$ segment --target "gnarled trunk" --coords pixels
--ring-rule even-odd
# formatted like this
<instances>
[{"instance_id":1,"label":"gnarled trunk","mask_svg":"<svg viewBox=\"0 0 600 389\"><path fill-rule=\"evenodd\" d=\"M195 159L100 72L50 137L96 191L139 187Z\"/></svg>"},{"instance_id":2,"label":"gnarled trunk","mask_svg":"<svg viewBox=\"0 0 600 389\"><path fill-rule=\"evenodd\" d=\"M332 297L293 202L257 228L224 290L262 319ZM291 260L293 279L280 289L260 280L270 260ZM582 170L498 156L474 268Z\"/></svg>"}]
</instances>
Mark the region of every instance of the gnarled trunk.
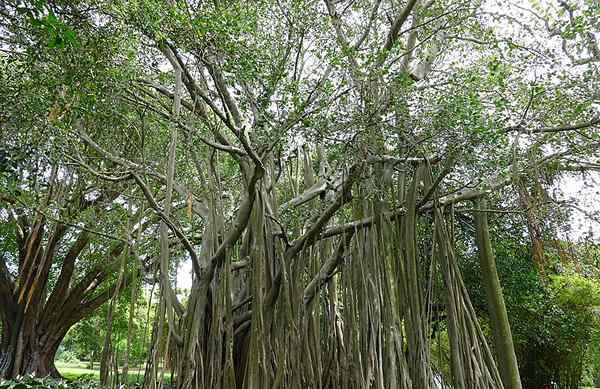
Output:
<instances>
[{"instance_id":1,"label":"gnarled trunk","mask_svg":"<svg viewBox=\"0 0 600 389\"><path fill-rule=\"evenodd\" d=\"M0 350L2 362L0 366L0 375L5 378L15 377L21 375L48 376L61 377L54 364L55 355L60 344L71 325L67 323L49 323L37 320L33 315L25 314L9 319L5 316L4 323L3 341Z\"/></svg>"},{"instance_id":2,"label":"gnarled trunk","mask_svg":"<svg viewBox=\"0 0 600 389\"><path fill-rule=\"evenodd\" d=\"M110 247L107 253L108 262L97 265L84 274L75 282L75 261L90 242L87 231L82 231L74 237L69 249L61 259L57 257L57 250L68 229L64 224L56 223L53 228L48 228L44 215L35 220L27 235L19 238L18 272L11 272L3 256L0 256L0 320L2 320L2 331L0 341L0 376L10 378L20 375L49 376L61 376L54 365L54 358L57 350L65 335L71 327L91 314L114 294L116 284L106 285L112 267L126 246L121 242ZM48 285L52 264L62 262L60 271L52 288ZM128 275L123 281L124 286L130 281ZM102 292L97 289L102 286L107 286Z\"/></svg>"}]
</instances>

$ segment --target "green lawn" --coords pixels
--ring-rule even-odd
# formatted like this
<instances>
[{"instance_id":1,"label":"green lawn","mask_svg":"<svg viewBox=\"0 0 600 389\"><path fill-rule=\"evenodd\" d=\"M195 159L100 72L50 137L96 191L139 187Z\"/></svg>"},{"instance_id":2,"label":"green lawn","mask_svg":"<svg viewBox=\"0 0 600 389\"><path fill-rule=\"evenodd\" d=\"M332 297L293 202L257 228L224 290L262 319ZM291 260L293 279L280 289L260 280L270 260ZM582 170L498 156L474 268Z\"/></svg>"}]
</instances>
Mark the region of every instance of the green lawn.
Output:
<instances>
[{"instance_id":1,"label":"green lawn","mask_svg":"<svg viewBox=\"0 0 600 389\"><path fill-rule=\"evenodd\" d=\"M81 378L86 379L90 379L98 382L100 379L99 367L94 369L89 369L87 363L81 362L74 362L70 363L60 362L56 362L55 365L62 376L69 380L75 380ZM128 382L130 383L143 382L143 368L130 368L128 375ZM170 377L170 372L165 372L164 376L166 382Z\"/></svg>"},{"instance_id":2,"label":"green lawn","mask_svg":"<svg viewBox=\"0 0 600 389\"><path fill-rule=\"evenodd\" d=\"M62 376L69 380L75 380L80 378L89 379L96 381L100 381L98 369L89 369L87 363L81 362L66 363L62 362L56 362L55 365ZM130 384L143 381L143 368L131 368L128 374L128 381ZM165 372L165 382L168 382L171 373ZM600 388L596 388L583 386L581 389L600 389Z\"/></svg>"}]
</instances>

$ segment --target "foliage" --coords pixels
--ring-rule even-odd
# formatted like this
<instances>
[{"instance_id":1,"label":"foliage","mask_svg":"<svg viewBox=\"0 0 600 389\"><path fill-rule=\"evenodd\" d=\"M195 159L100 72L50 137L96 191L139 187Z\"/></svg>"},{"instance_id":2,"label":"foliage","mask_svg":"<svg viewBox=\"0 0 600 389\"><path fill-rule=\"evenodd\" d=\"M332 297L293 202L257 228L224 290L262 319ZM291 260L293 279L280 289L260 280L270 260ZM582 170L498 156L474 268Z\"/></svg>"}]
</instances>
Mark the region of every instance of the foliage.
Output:
<instances>
[{"instance_id":1,"label":"foliage","mask_svg":"<svg viewBox=\"0 0 600 389\"><path fill-rule=\"evenodd\" d=\"M57 352L55 357L55 361L59 362L70 363L78 362L79 360L77 354L70 350L65 349L64 340Z\"/></svg>"},{"instance_id":2,"label":"foliage","mask_svg":"<svg viewBox=\"0 0 600 389\"><path fill-rule=\"evenodd\" d=\"M44 378L37 378L29 376L25 376L12 380L0 380L0 389L101 389L100 385L96 383L88 381L67 381L48 377Z\"/></svg>"},{"instance_id":3,"label":"foliage","mask_svg":"<svg viewBox=\"0 0 600 389\"><path fill-rule=\"evenodd\" d=\"M591 309L600 307L600 283L591 279L586 278L578 274L566 274L562 275L552 275L549 288L557 300L560 305L575 310L581 310L586 311Z\"/></svg>"},{"instance_id":4,"label":"foliage","mask_svg":"<svg viewBox=\"0 0 600 389\"><path fill-rule=\"evenodd\" d=\"M82 361L88 361L91 366L93 362L99 361L104 339L106 335L106 320L108 308L106 305L97 310L94 314L78 323L70 330L61 344L61 348L65 354L72 355ZM148 350L147 340L147 307L148 303L147 297L142 294L136 304L136 310L132 329L133 337L132 347L130 357L130 363L137 365L143 363ZM120 364L122 363L127 339L129 310L131 306L130 291L126 290L118 300L111 333ZM153 313L156 307L153 303L151 307L150 322L154 317ZM64 360L59 353L56 360Z\"/></svg>"},{"instance_id":5,"label":"foliage","mask_svg":"<svg viewBox=\"0 0 600 389\"><path fill-rule=\"evenodd\" d=\"M566 388L578 388L586 373L590 381L600 366L595 357L600 339L597 327L600 322L598 311L600 304L600 282L594 277L587 277L575 271L580 263L589 263L590 257L560 257L554 250L548 249L549 269L556 269L553 274L548 274L546 280L540 279L538 271L532 262L530 248L517 240L515 230L510 228L507 219L496 224L495 244L496 260L509 316L523 383L529 387L535 387L551 380ZM466 278L471 293L481 315L487 315L485 292L479 285L479 265L475 259L467 256L463 258ZM595 265L588 264L587 269L592 273L597 270Z\"/></svg>"}]
</instances>

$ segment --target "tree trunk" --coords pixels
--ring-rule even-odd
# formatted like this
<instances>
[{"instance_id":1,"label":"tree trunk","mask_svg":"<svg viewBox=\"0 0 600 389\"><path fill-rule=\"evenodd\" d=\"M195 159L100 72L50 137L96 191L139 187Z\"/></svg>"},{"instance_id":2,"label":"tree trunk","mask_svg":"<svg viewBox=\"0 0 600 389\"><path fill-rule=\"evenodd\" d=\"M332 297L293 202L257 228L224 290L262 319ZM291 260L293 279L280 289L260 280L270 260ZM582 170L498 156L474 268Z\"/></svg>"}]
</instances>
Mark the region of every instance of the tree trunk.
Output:
<instances>
[{"instance_id":1,"label":"tree trunk","mask_svg":"<svg viewBox=\"0 0 600 389\"><path fill-rule=\"evenodd\" d=\"M497 272L494 255L489 236L489 231L486 212L477 212L475 215L477 238L476 238L481 266L482 277L485 285L488 302L488 309L493 330L501 377L504 385L505 389L522 389L511 331L501 287ZM480 209L486 208L485 201L480 201Z\"/></svg>"},{"instance_id":2,"label":"tree trunk","mask_svg":"<svg viewBox=\"0 0 600 389\"><path fill-rule=\"evenodd\" d=\"M54 365L55 354L66 333L73 325L89 316L119 290L109 277L126 245L123 240L106 246L105 261L89 268L86 272L77 271L77 260L90 244L90 235L87 230L73 231L70 225L46 220L43 212L53 201L72 218L89 208L101 209L118 196L118 191L104 192L94 200L85 200L85 192L73 192L71 196L61 196L69 188L63 187L64 182L55 182L58 168L52 167L48 189L38 207L40 211L27 223L27 217L15 224L14 237L18 247L8 257L0 253L0 316L2 331L0 335L0 377L12 377L28 374L36 376L60 376ZM128 276L120 275L119 286L129 284ZM69 235L69 241L64 240Z\"/></svg>"},{"instance_id":3,"label":"tree trunk","mask_svg":"<svg viewBox=\"0 0 600 389\"><path fill-rule=\"evenodd\" d=\"M52 261L53 250L47 250L46 258L46 266L39 277L39 281L35 281L28 286L24 284L20 289L20 281L26 278L23 274L36 272L29 266L20 271L21 275L16 282L7 277L8 272L0 268L0 284L2 292L0 296L0 317L3 329L0 341L0 365L0 376L9 378L21 375L48 376L61 377L54 365L54 359L57 349L68 331L73 325L87 317L113 294L116 286L109 286L107 290L92 297L88 297L107 277L107 272L101 269L94 269L85 275L79 282L68 289L72 273L69 267L74 264L74 259L85 245L80 245L75 254L67 256L63 261L63 267L57 285L48 298L46 289L49 265ZM121 252L121 248L113 249L112 256ZM42 248L37 248L31 252L41 252ZM39 263L32 259L31 264ZM35 247L35 241L29 247ZM97 285L90 287L93 282Z\"/></svg>"},{"instance_id":4,"label":"tree trunk","mask_svg":"<svg viewBox=\"0 0 600 389\"><path fill-rule=\"evenodd\" d=\"M11 378L21 375L32 375L41 377L45 376L60 377L60 374L54 364L54 359L58 348L68 329L67 325L48 326L42 325L37 327L28 324L29 320L14 319L10 322L5 320L5 324L9 323L11 331L10 341L4 343L0 353L3 357L3 363L0 367L0 376L7 378Z\"/></svg>"}]
</instances>

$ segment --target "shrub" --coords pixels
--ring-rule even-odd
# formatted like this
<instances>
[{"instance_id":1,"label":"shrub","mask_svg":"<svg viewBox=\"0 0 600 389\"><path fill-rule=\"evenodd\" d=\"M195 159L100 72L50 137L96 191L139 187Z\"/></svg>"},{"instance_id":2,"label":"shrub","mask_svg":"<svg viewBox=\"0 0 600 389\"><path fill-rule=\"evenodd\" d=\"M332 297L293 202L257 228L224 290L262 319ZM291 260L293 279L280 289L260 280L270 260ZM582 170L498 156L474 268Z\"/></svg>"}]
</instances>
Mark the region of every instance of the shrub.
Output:
<instances>
[{"instance_id":1,"label":"shrub","mask_svg":"<svg viewBox=\"0 0 600 389\"><path fill-rule=\"evenodd\" d=\"M48 377L44 378L37 378L26 376L28 377L19 377L13 380L0 380L0 389L101 389L101 386L97 383L82 380L72 381L61 380Z\"/></svg>"},{"instance_id":2,"label":"shrub","mask_svg":"<svg viewBox=\"0 0 600 389\"><path fill-rule=\"evenodd\" d=\"M61 348L60 347L56 356L56 360L59 361L67 363L74 363L79 362L79 360L74 352L70 350L65 350Z\"/></svg>"}]
</instances>

